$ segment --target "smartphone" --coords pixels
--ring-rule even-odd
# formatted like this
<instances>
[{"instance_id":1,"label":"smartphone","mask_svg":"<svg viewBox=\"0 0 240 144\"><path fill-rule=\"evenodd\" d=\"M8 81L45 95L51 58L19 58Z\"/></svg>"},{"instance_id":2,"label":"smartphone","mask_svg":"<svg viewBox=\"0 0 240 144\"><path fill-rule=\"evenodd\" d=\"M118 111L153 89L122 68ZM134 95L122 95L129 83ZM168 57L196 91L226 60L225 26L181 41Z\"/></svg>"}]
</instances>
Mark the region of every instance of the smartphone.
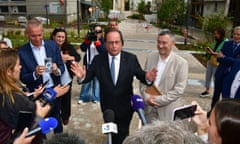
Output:
<instances>
[{"instance_id":1,"label":"smartphone","mask_svg":"<svg viewBox=\"0 0 240 144\"><path fill-rule=\"evenodd\" d=\"M197 108L197 105L186 105L186 106L175 108L173 111L173 120L177 120L181 119L179 120L183 119L193 117L195 112Z\"/></svg>"},{"instance_id":2,"label":"smartphone","mask_svg":"<svg viewBox=\"0 0 240 144\"><path fill-rule=\"evenodd\" d=\"M22 132L24 129L24 128L28 127L29 128L31 127L33 120L33 113L28 111L19 111L17 125L16 131L18 132Z\"/></svg>"},{"instance_id":3,"label":"smartphone","mask_svg":"<svg viewBox=\"0 0 240 144\"><path fill-rule=\"evenodd\" d=\"M209 47L205 48L209 51L212 51Z\"/></svg>"},{"instance_id":4,"label":"smartphone","mask_svg":"<svg viewBox=\"0 0 240 144\"><path fill-rule=\"evenodd\" d=\"M52 58L50 57L48 57L44 59L45 66L46 68L46 72L51 73L52 69Z\"/></svg>"},{"instance_id":5,"label":"smartphone","mask_svg":"<svg viewBox=\"0 0 240 144\"><path fill-rule=\"evenodd\" d=\"M43 87L44 87L48 84L49 80L49 79L43 83L42 86Z\"/></svg>"}]
</instances>

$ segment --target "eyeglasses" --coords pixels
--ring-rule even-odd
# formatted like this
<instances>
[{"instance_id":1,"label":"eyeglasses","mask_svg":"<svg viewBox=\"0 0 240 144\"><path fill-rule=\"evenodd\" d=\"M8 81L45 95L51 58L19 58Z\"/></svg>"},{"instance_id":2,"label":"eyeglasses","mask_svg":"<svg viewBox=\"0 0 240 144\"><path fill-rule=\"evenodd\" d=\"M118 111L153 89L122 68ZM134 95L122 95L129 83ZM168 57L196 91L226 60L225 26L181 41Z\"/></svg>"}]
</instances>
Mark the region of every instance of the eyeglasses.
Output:
<instances>
[{"instance_id":1,"label":"eyeglasses","mask_svg":"<svg viewBox=\"0 0 240 144\"><path fill-rule=\"evenodd\" d=\"M102 33L102 30L95 30L95 33Z\"/></svg>"}]
</instances>

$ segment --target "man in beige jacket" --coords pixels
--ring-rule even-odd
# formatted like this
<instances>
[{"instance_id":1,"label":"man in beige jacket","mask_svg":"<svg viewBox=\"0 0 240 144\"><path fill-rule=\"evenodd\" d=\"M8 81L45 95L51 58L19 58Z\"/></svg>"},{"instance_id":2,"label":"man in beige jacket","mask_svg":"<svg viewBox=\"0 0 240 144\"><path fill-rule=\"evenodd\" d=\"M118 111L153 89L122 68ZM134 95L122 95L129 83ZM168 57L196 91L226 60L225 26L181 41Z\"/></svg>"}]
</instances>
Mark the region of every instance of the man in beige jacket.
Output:
<instances>
[{"instance_id":1,"label":"man in beige jacket","mask_svg":"<svg viewBox=\"0 0 240 144\"><path fill-rule=\"evenodd\" d=\"M145 116L148 123L151 123L155 119L167 121L172 119L172 112L174 108L181 106L180 99L179 99L184 92L187 83L188 73L188 64L186 60L178 55L172 51L175 46L175 37L173 33L169 30L163 28L158 35L157 44L158 52L152 53L147 57L145 64L145 70L150 70L155 67L158 70L156 79L154 85L160 90L161 94L150 94L145 92L147 86L140 84L140 92L144 99L145 103Z\"/></svg>"}]
</instances>

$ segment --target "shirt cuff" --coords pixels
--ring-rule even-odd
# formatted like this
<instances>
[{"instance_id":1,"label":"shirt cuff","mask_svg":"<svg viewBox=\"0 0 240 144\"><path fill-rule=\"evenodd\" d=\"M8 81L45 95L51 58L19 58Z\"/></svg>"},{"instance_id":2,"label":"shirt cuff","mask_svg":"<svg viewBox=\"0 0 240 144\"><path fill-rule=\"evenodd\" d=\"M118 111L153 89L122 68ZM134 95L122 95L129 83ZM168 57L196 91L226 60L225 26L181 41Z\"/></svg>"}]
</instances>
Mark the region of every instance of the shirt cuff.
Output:
<instances>
[{"instance_id":1,"label":"shirt cuff","mask_svg":"<svg viewBox=\"0 0 240 144\"><path fill-rule=\"evenodd\" d=\"M84 82L85 76L81 79L77 79L77 83L80 84L82 84L83 80Z\"/></svg>"},{"instance_id":2,"label":"shirt cuff","mask_svg":"<svg viewBox=\"0 0 240 144\"><path fill-rule=\"evenodd\" d=\"M34 70L33 75L34 80L37 80L39 78L36 76L36 72Z\"/></svg>"},{"instance_id":3,"label":"shirt cuff","mask_svg":"<svg viewBox=\"0 0 240 144\"><path fill-rule=\"evenodd\" d=\"M197 131L196 133L195 131L195 135L199 137L203 142L204 140L204 143L208 143L208 133L202 135L198 135Z\"/></svg>"}]
</instances>

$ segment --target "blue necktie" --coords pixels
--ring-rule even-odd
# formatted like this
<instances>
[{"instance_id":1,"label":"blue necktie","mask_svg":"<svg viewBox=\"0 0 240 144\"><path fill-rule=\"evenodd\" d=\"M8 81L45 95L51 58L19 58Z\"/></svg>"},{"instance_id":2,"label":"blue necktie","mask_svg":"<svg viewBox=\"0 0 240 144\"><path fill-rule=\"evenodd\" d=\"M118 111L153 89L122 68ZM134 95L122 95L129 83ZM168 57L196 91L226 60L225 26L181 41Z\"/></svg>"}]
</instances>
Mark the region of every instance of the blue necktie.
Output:
<instances>
[{"instance_id":1,"label":"blue necktie","mask_svg":"<svg viewBox=\"0 0 240 144\"><path fill-rule=\"evenodd\" d=\"M115 58L116 57L112 56L111 67L110 67L112 79L114 84L115 84L115 61L114 63Z\"/></svg>"},{"instance_id":2,"label":"blue necktie","mask_svg":"<svg viewBox=\"0 0 240 144\"><path fill-rule=\"evenodd\" d=\"M238 44L237 43L233 43L233 52L235 52L237 50L238 46Z\"/></svg>"}]
</instances>

